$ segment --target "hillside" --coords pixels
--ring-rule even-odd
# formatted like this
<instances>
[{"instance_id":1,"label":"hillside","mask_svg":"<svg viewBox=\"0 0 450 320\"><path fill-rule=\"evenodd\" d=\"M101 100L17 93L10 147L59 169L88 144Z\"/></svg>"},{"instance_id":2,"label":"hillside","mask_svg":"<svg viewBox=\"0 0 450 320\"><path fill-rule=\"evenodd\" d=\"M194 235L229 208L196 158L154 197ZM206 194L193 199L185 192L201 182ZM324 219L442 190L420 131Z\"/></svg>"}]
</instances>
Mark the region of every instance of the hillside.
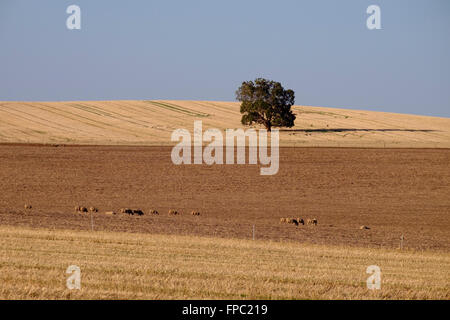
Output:
<instances>
[{"instance_id":1,"label":"hillside","mask_svg":"<svg viewBox=\"0 0 450 320\"><path fill-rule=\"evenodd\" d=\"M83 144L122 145L172 145L170 138L172 131L179 128L185 128L193 132L193 121L198 119L203 121L203 130L210 128L226 129L243 127L240 123L239 103L229 102L184 101L87 101L65 102L0 102L0 143ZM450 118L444 118L377 112L305 106L294 106L294 110L297 115L296 127L280 131L280 142L282 146L374 147L450 148Z\"/></svg>"}]
</instances>

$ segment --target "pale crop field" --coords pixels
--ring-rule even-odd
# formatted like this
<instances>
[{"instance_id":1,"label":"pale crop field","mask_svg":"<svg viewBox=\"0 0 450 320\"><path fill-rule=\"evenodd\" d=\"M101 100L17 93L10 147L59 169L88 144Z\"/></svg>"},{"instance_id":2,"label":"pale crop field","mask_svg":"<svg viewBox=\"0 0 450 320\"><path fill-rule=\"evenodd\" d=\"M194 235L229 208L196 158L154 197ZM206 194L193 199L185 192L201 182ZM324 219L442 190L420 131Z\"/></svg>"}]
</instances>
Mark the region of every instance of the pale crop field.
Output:
<instances>
[{"instance_id":1,"label":"pale crop field","mask_svg":"<svg viewBox=\"0 0 450 320\"><path fill-rule=\"evenodd\" d=\"M82 144L100 145L175 145L171 140L171 134L175 129L186 128L192 133L194 120L202 120L204 130L210 128L227 129L246 128L240 124L241 115L239 111L240 104L236 102L182 101L117 100L113 101L21 102L0 102L0 143ZM280 130L280 146L315 147L432 148L450 148L450 118L445 118L332 108L304 106L294 106L293 110L297 117L294 128Z\"/></svg>"},{"instance_id":2,"label":"pale crop field","mask_svg":"<svg viewBox=\"0 0 450 320\"><path fill-rule=\"evenodd\" d=\"M426 252L311 245L307 244L212 238L104 232L92 232L34 229L0 226L0 299L210 299L450 299L450 286L448 272L450 268L450 254L446 252ZM366 269L370 264L381 267L381 290L368 290ZM70 290L66 288L66 281L70 274L66 274L66 270L71 264L81 267L81 290Z\"/></svg>"}]
</instances>

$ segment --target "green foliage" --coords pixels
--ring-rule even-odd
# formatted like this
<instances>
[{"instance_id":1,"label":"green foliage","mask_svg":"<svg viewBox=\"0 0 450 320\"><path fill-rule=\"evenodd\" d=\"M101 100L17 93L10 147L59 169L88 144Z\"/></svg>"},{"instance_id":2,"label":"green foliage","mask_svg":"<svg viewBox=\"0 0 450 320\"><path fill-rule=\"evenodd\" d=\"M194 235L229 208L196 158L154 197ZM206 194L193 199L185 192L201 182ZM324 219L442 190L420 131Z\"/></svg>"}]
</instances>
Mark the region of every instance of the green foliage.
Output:
<instances>
[{"instance_id":1,"label":"green foliage","mask_svg":"<svg viewBox=\"0 0 450 320\"><path fill-rule=\"evenodd\" d=\"M241 86L236 92L236 96L237 100L242 102L240 109L242 116L241 122L245 125L250 125L254 123L264 125L269 132L272 127L292 127L296 118L295 114L290 110L295 101L295 95L293 90L285 90L279 82L271 81L259 78L254 81L243 82Z\"/></svg>"}]
</instances>

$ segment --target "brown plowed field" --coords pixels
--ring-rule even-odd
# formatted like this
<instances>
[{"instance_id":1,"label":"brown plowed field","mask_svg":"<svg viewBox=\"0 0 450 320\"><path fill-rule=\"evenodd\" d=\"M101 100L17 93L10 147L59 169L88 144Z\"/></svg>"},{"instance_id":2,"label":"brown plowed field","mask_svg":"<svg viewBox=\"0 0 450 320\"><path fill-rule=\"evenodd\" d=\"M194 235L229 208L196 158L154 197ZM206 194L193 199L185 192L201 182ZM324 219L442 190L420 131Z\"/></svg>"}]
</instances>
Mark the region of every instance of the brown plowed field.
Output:
<instances>
[{"instance_id":1,"label":"brown plowed field","mask_svg":"<svg viewBox=\"0 0 450 320\"><path fill-rule=\"evenodd\" d=\"M398 248L400 235L404 234L404 248L450 250L450 149L396 149L280 148L280 172L274 176L260 176L258 166L252 165L173 165L170 157L171 147L76 146L0 145L0 224L65 229L91 229L91 217L73 214L75 205L97 206L101 210L93 216L94 230L102 230L173 234L190 234L220 237L251 238L254 224L257 238L315 243ZM154 208L160 212L160 216L106 216L101 212L117 210L122 207L140 208L147 212ZM318 227L298 227L278 223L281 217L318 218ZM182 212L182 216L170 217L166 214L172 208ZM201 211L201 216L195 218L188 213L193 210ZM360 225L368 225L371 230L359 230ZM24 204L31 204L33 209L28 211L24 209Z\"/></svg>"}]
</instances>

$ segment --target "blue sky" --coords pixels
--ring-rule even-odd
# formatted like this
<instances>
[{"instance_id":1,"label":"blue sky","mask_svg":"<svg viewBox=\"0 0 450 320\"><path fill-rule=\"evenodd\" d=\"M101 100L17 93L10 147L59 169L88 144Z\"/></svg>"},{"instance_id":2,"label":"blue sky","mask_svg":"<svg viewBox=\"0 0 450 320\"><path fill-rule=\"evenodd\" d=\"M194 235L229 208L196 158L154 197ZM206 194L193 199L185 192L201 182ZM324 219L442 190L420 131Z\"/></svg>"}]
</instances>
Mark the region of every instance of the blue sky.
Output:
<instances>
[{"instance_id":1,"label":"blue sky","mask_svg":"<svg viewBox=\"0 0 450 320\"><path fill-rule=\"evenodd\" d=\"M263 77L279 81L296 92L296 104L362 109L450 117L450 0L402 0L388 1L344 0L276 1L254 0L192 0L188 1L152 0L117 1L111 0L42 0L38 1L0 0L0 100L46 100L156 99L235 100L235 91L242 81ZM372 4L380 5L382 30L368 30L366 26L366 8ZM66 25L66 9L71 3L81 7L81 30L67 30Z\"/></svg>"}]
</instances>

